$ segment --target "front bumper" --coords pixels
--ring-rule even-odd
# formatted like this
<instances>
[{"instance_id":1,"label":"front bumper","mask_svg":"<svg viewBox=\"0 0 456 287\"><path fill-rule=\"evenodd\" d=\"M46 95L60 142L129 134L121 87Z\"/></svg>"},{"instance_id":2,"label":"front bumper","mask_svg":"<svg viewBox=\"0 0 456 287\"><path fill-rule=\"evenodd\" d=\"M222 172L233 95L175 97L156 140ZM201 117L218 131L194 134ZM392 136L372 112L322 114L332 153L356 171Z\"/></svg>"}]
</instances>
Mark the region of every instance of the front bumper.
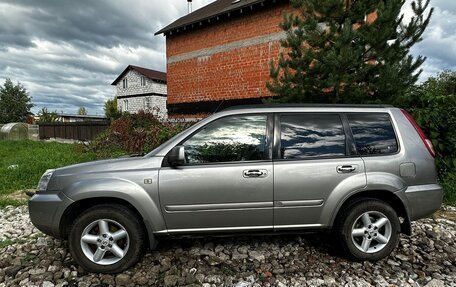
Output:
<instances>
[{"instance_id":1,"label":"front bumper","mask_svg":"<svg viewBox=\"0 0 456 287\"><path fill-rule=\"evenodd\" d=\"M36 194L32 196L28 203L29 211L29 215L31 220L35 227L44 233L52 236L57 238L61 238L60 231L60 221L64 212L68 206L74 202L60 191L59 193L55 194Z\"/></svg>"},{"instance_id":2,"label":"front bumper","mask_svg":"<svg viewBox=\"0 0 456 287\"><path fill-rule=\"evenodd\" d=\"M423 185L409 186L405 191L405 195L408 201L409 213L410 220L416 220L430 215L439 209L440 209L442 203L443 197L443 190L441 186L437 184L429 184Z\"/></svg>"}]
</instances>

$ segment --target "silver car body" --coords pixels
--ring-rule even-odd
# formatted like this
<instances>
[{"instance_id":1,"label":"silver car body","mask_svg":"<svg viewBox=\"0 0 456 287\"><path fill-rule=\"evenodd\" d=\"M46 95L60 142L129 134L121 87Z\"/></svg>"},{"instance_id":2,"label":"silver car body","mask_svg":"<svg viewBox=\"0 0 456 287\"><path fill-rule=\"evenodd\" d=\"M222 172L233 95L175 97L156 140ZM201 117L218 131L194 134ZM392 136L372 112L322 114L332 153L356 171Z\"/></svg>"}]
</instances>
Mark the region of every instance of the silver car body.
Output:
<instances>
[{"instance_id":1,"label":"silver car body","mask_svg":"<svg viewBox=\"0 0 456 287\"><path fill-rule=\"evenodd\" d=\"M340 209L347 200L359 196L378 197L390 203L403 219L402 232L410 233L410 221L429 215L441 206L443 190L437 183L437 175L433 158L428 151L412 125L399 108L383 106L267 106L225 110L208 117L165 143L144 157L113 159L80 164L57 169L53 173L45 191L35 194L29 202L30 215L33 223L42 231L59 238L67 236L67 226L71 224L73 214L85 206L99 202L118 202L127 204L141 216L147 229L151 246L155 244L154 238L158 235L250 231L260 231L271 232L294 229L330 229ZM386 113L390 116L397 138L399 148L397 152L389 155L369 156L354 155L341 158L331 158L288 161L270 160L207 164L192 166L169 167L166 157L172 148L209 123L225 116L251 114L266 114L272 119L279 113L334 113L341 114L354 113ZM244 176L247 170L261 171L261 175L253 178ZM338 173L338 167L353 166L352 172ZM271 130L277 131L277 125L273 130L274 120L270 120Z\"/></svg>"}]
</instances>

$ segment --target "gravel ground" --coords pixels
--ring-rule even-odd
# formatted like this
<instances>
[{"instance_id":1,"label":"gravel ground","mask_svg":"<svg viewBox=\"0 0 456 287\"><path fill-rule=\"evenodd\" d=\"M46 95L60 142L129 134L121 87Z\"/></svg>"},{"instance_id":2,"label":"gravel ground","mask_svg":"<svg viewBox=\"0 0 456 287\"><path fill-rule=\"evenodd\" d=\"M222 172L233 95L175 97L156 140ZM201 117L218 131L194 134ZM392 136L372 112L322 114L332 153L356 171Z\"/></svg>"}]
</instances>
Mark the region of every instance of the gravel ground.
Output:
<instances>
[{"instance_id":1,"label":"gravel ground","mask_svg":"<svg viewBox=\"0 0 456 287\"><path fill-rule=\"evenodd\" d=\"M136 266L121 274L115 275L89 274L77 267L66 247L66 243L44 235L34 228L29 219L26 205L19 207L7 207L0 210L0 286L181 286L185 285L202 286L234 286L238 287L257 286L432 286L456 286L456 207L447 207L432 218L423 219L413 224L413 236L401 236L399 246L388 258L376 263L361 263L351 262L336 255L331 238L323 234L220 238L207 238L162 240L157 251L148 252Z\"/></svg>"}]
</instances>

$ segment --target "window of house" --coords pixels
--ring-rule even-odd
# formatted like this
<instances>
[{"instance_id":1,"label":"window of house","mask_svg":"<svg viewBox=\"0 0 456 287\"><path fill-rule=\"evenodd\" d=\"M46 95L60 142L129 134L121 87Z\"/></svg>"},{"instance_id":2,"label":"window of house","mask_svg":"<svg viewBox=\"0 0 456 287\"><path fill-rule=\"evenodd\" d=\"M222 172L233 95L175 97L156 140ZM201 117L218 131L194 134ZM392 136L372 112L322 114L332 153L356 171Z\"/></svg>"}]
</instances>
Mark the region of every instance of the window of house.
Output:
<instances>
[{"instance_id":1,"label":"window of house","mask_svg":"<svg viewBox=\"0 0 456 287\"><path fill-rule=\"evenodd\" d=\"M145 86L146 84L146 77L145 76L141 76L141 86Z\"/></svg>"},{"instance_id":2,"label":"window of house","mask_svg":"<svg viewBox=\"0 0 456 287\"><path fill-rule=\"evenodd\" d=\"M305 159L315 157L335 157L344 156L346 152L345 134L340 116L335 114L293 114L281 116L281 138L280 157L283 159Z\"/></svg>"},{"instance_id":3,"label":"window of house","mask_svg":"<svg viewBox=\"0 0 456 287\"><path fill-rule=\"evenodd\" d=\"M129 79L125 78L122 80L123 86L124 89L128 88L128 80Z\"/></svg>"},{"instance_id":4,"label":"window of house","mask_svg":"<svg viewBox=\"0 0 456 287\"><path fill-rule=\"evenodd\" d=\"M219 119L209 124L199 131L184 143L186 160L190 164L196 164L216 162L227 162L242 161L261 160L266 158L266 129L267 115L246 115L244 116L232 116Z\"/></svg>"},{"instance_id":5,"label":"window of house","mask_svg":"<svg viewBox=\"0 0 456 287\"><path fill-rule=\"evenodd\" d=\"M124 111L128 111L129 107L128 106L128 100L123 100Z\"/></svg>"},{"instance_id":6,"label":"window of house","mask_svg":"<svg viewBox=\"0 0 456 287\"><path fill-rule=\"evenodd\" d=\"M383 154L390 154L398 151L398 146L395 133L389 116L388 114L376 113L361 113L359 114L348 114L347 116L355 141L356 146L358 153L362 155Z\"/></svg>"}]
</instances>

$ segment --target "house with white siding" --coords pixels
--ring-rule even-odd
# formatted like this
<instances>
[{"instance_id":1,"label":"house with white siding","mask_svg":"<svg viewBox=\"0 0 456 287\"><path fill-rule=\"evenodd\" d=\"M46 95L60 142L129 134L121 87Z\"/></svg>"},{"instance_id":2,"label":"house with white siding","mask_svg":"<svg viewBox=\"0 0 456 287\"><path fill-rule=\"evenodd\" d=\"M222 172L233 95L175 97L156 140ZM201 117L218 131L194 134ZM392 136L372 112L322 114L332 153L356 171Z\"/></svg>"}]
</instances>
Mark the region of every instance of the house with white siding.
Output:
<instances>
[{"instance_id":1,"label":"house with white siding","mask_svg":"<svg viewBox=\"0 0 456 287\"><path fill-rule=\"evenodd\" d=\"M129 65L114 81L112 85L116 86L116 93L118 109L123 112L136 113L141 110L157 113L160 118L167 118L167 110L166 106L167 98L167 90L166 73L131 65Z\"/></svg>"}]
</instances>

